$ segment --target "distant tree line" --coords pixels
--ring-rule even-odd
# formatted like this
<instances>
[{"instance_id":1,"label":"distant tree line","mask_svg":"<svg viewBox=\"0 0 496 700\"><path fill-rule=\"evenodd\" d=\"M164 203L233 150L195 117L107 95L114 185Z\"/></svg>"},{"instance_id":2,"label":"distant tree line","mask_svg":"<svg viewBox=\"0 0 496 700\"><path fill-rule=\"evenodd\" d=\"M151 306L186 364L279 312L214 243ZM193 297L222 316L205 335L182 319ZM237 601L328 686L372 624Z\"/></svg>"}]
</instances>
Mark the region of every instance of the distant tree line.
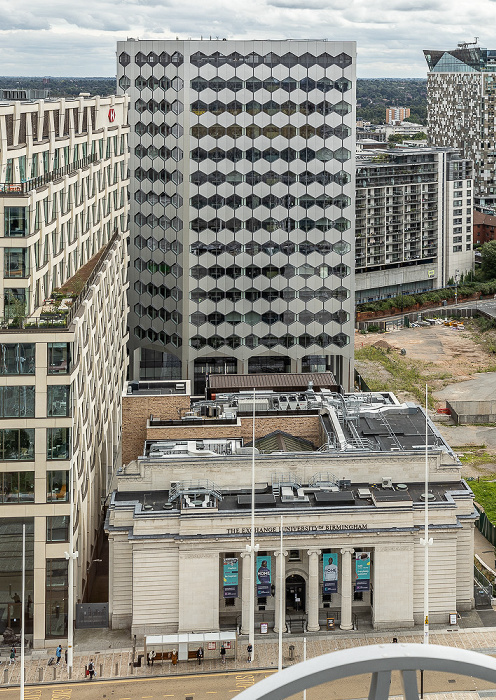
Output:
<instances>
[{"instance_id":1,"label":"distant tree line","mask_svg":"<svg viewBox=\"0 0 496 700\"><path fill-rule=\"evenodd\" d=\"M115 77L104 78L94 77L83 78L77 77L4 77L0 77L0 89L50 89L50 97L72 97L77 96L82 92L90 93L91 96L96 95L107 96L116 93L116 81Z\"/></svg>"},{"instance_id":2,"label":"distant tree line","mask_svg":"<svg viewBox=\"0 0 496 700\"><path fill-rule=\"evenodd\" d=\"M385 123L386 107L397 106L410 107L411 113L406 121L427 125L427 79L391 79L381 78L379 79L357 79L357 119L379 124Z\"/></svg>"}]
</instances>

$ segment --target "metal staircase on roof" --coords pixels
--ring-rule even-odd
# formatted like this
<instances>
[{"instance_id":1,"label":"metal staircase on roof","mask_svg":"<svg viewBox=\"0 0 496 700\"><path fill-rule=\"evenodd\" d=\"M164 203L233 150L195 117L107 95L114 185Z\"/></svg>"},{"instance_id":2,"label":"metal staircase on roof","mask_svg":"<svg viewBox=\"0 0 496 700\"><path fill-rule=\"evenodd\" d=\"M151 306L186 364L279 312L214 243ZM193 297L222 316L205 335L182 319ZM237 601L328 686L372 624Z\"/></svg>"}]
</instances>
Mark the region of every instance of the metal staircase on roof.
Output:
<instances>
[{"instance_id":1,"label":"metal staircase on roof","mask_svg":"<svg viewBox=\"0 0 496 700\"><path fill-rule=\"evenodd\" d=\"M196 481L189 481L173 482L169 491L168 503L172 503L176 500L184 495L203 495L207 494L213 497L219 501L222 501L222 495L215 483L209 480L200 480Z\"/></svg>"}]
</instances>

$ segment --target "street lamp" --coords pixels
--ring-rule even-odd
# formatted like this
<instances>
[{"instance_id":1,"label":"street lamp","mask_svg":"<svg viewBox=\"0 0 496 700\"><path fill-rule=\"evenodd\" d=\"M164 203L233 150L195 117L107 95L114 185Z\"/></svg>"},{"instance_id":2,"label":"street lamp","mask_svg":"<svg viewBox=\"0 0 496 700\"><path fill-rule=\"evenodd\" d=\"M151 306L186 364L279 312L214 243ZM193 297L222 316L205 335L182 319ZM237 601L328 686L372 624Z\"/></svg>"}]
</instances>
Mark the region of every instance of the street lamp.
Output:
<instances>
[{"instance_id":1,"label":"street lamp","mask_svg":"<svg viewBox=\"0 0 496 700\"><path fill-rule=\"evenodd\" d=\"M455 270L455 280L454 278L455 284L455 306L457 305L458 301L458 291L457 293L459 274L459 269Z\"/></svg>"},{"instance_id":2,"label":"street lamp","mask_svg":"<svg viewBox=\"0 0 496 700\"><path fill-rule=\"evenodd\" d=\"M259 548L258 544L255 545L255 456L255 402L256 396L254 387L253 392L252 432L252 454L251 477L251 529L250 544L246 545L246 549L250 554L249 560L250 564L250 576L249 580L250 590L249 639L249 644L252 648L251 658L254 659L254 632L255 610L255 554Z\"/></svg>"},{"instance_id":3,"label":"street lamp","mask_svg":"<svg viewBox=\"0 0 496 700\"><path fill-rule=\"evenodd\" d=\"M64 552L66 560L68 560L68 608L67 623L68 627L67 632L67 659L68 675L71 679L73 663L73 648L74 626L74 563L78 556L78 551L74 551L74 517L73 513L74 507L74 464L70 471L70 493L69 542L69 551Z\"/></svg>"}]
</instances>

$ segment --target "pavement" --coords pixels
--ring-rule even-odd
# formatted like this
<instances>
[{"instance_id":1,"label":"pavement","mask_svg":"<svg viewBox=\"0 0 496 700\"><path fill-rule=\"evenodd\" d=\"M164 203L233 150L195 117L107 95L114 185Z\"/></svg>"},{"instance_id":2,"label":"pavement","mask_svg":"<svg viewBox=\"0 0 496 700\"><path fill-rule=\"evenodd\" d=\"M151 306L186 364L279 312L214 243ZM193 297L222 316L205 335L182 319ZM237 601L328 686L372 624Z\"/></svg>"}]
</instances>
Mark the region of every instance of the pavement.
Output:
<instances>
[{"instance_id":1,"label":"pavement","mask_svg":"<svg viewBox=\"0 0 496 700\"><path fill-rule=\"evenodd\" d=\"M85 668L92 658L95 664L98 679L130 678L148 678L156 676L171 676L211 672L244 671L259 669L276 669L278 664L278 635L272 634L267 637L256 637L254 661L250 664L247 660L246 639L241 637L235 658L227 658L226 663L222 664L220 658L206 659L200 667L195 660L178 662L175 667L169 661L155 662L153 667L144 664L139 669L132 666L133 653L131 648L95 649L99 640L93 639L93 650L79 648L74 654L73 681L85 681ZM423 629L391 632L379 634L373 631L342 632L338 630L307 635L307 659L334 651L361 646L391 643L393 636L397 637L399 643L423 643ZM496 612L489 610L493 614L491 627L465 628L460 627L449 629L445 626L437 625L438 629L430 633L430 643L474 650L488 654L496 654ZM25 684L34 684L60 682L66 684L69 680L67 665L63 661L57 666L47 666L48 657L54 655L55 649L31 651L25 658ZM283 638L283 665L288 666L303 660L303 637L285 634ZM2 687L20 684L20 660L9 666L7 647L1 647L0 683ZM108 630L101 630L107 638L112 637ZM136 648L136 656L143 653L142 648ZM290 646L294 647L292 660ZM92 634L100 630L90 630ZM126 634L127 645L130 641ZM88 646L85 641L81 646ZM479 624L483 623L479 616Z\"/></svg>"}]
</instances>

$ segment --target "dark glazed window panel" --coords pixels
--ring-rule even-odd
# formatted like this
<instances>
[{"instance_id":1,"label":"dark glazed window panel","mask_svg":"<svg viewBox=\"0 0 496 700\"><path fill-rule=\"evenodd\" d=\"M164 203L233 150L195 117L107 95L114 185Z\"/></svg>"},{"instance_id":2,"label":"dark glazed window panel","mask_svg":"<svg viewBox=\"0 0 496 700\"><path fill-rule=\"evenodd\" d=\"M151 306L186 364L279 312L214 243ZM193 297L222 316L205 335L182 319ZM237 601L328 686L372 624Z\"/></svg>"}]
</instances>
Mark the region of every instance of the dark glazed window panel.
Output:
<instances>
[{"instance_id":1,"label":"dark glazed window panel","mask_svg":"<svg viewBox=\"0 0 496 700\"><path fill-rule=\"evenodd\" d=\"M214 172L205 177L207 177L207 181L212 184L216 186L218 186L222 184L225 180L226 176L222 173L219 171L214 171Z\"/></svg>"},{"instance_id":2,"label":"dark glazed window panel","mask_svg":"<svg viewBox=\"0 0 496 700\"><path fill-rule=\"evenodd\" d=\"M270 116L274 116L275 115L280 111L280 107L278 103L272 100L270 100L263 105L263 111Z\"/></svg>"},{"instance_id":3,"label":"dark glazed window panel","mask_svg":"<svg viewBox=\"0 0 496 700\"><path fill-rule=\"evenodd\" d=\"M289 93L297 89L298 85L297 80L291 77L286 77L280 81L280 87L284 90Z\"/></svg>"},{"instance_id":4,"label":"dark glazed window panel","mask_svg":"<svg viewBox=\"0 0 496 700\"><path fill-rule=\"evenodd\" d=\"M70 428L47 428L47 460L66 459L70 459L71 448L70 441L70 436L71 432Z\"/></svg>"},{"instance_id":5,"label":"dark glazed window panel","mask_svg":"<svg viewBox=\"0 0 496 700\"><path fill-rule=\"evenodd\" d=\"M245 298L249 301L253 303L254 302L261 298L261 291L254 288L251 288L245 291Z\"/></svg>"},{"instance_id":6,"label":"dark glazed window panel","mask_svg":"<svg viewBox=\"0 0 496 700\"><path fill-rule=\"evenodd\" d=\"M243 134L243 129L241 126L237 125L232 125L226 128L226 135L234 139L241 137Z\"/></svg>"},{"instance_id":7,"label":"dark glazed window panel","mask_svg":"<svg viewBox=\"0 0 496 700\"><path fill-rule=\"evenodd\" d=\"M273 162L279 159L279 152L274 148L268 148L270 149L266 149L263 153L263 158L267 161L272 163ZM291 149L286 149L289 150Z\"/></svg>"},{"instance_id":8,"label":"dark glazed window panel","mask_svg":"<svg viewBox=\"0 0 496 700\"><path fill-rule=\"evenodd\" d=\"M225 154L227 159L233 162L238 162L243 159L243 153L240 149L236 148L233 148L229 150Z\"/></svg>"},{"instance_id":9,"label":"dark glazed window panel","mask_svg":"<svg viewBox=\"0 0 496 700\"><path fill-rule=\"evenodd\" d=\"M198 116L200 116L206 113L208 108L206 104L200 101L196 101L191 104L191 112L192 112Z\"/></svg>"},{"instance_id":10,"label":"dark glazed window panel","mask_svg":"<svg viewBox=\"0 0 496 700\"><path fill-rule=\"evenodd\" d=\"M236 279L240 277L242 274L242 269L238 266L231 266L226 269L226 275L232 278L232 279Z\"/></svg>"},{"instance_id":11,"label":"dark glazed window panel","mask_svg":"<svg viewBox=\"0 0 496 700\"><path fill-rule=\"evenodd\" d=\"M259 160L260 160L262 154L261 153L259 149L255 148L251 148L247 149L245 156L247 161L251 162L255 162Z\"/></svg>"},{"instance_id":12,"label":"dark glazed window panel","mask_svg":"<svg viewBox=\"0 0 496 700\"><path fill-rule=\"evenodd\" d=\"M228 79L226 82L226 87L230 90L234 92L236 92L242 89L243 88L243 84L242 80L236 77L235 77Z\"/></svg>"},{"instance_id":13,"label":"dark glazed window panel","mask_svg":"<svg viewBox=\"0 0 496 700\"><path fill-rule=\"evenodd\" d=\"M67 417L72 414L70 385L49 385L47 388L47 416Z\"/></svg>"},{"instance_id":14,"label":"dark glazed window panel","mask_svg":"<svg viewBox=\"0 0 496 700\"><path fill-rule=\"evenodd\" d=\"M228 197L227 197L226 201L226 205L232 209L236 209L242 206L243 202L242 198L238 195L235 194Z\"/></svg>"},{"instance_id":15,"label":"dark glazed window panel","mask_svg":"<svg viewBox=\"0 0 496 700\"><path fill-rule=\"evenodd\" d=\"M349 137L351 134L351 128L343 124L340 124L334 128L334 135L339 138L342 139Z\"/></svg>"},{"instance_id":16,"label":"dark glazed window panel","mask_svg":"<svg viewBox=\"0 0 496 700\"><path fill-rule=\"evenodd\" d=\"M34 502L34 472L4 472L0 474L0 503L7 503L12 504L19 503Z\"/></svg>"},{"instance_id":17,"label":"dark glazed window panel","mask_svg":"<svg viewBox=\"0 0 496 700\"><path fill-rule=\"evenodd\" d=\"M69 527L70 519L68 515L61 516L47 516L46 542L69 542Z\"/></svg>"},{"instance_id":18,"label":"dark glazed window panel","mask_svg":"<svg viewBox=\"0 0 496 700\"><path fill-rule=\"evenodd\" d=\"M0 388L0 418L34 417L35 413L35 386L5 386Z\"/></svg>"},{"instance_id":19,"label":"dark glazed window panel","mask_svg":"<svg viewBox=\"0 0 496 700\"><path fill-rule=\"evenodd\" d=\"M219 336L215 335L210 337L207 340L207 344L214 349L220 349L225 343L224 339Z\"/></svg>"},{"instance_id":20,"label":"dark glazed window panel","mask_svg":"<svg viewBox=\"0 0 496 700\"><path fill-rule=\"evenodd\" d=\"M243 181L243 177L242 174L236 171L232 171L226 175L222 175L226 182L235 186Z\"/></svg>"},{"instance_id":21,"label":"dark glazed window panel","mask_svg":"<svg viewBox=\"0 0 496 700\"><path fill-rule=\"evenodd\" d=\"M254 116L260 113L262 109L262 108L261 104L255 101L252 101L246 104L246 112L252 116Z\"/></svg>"},{"instance_id":22,"label":"dark glazed window panel","mask_svg":"<svg viewBox=\"0 0 496 700\"><path fill-rule=\"evenodd\" d=\"M257 195L251 194L246 197L245 204L248 208L254 209L261 205L261 198Z\"/></svg>"},{"instance_id":23,"label":"dark glazed window panel","mask_svg":"<svg viewBox=\"0 0 496 700\"><path fill-rule=\"evenodd\" d=\"M282 103L280 109L281 112L286 115L292 115L296 113L299 109L299 107L294 103L290 101L285 101L287 102Z\"/></svg>"},{"instance_id":24,"label":"dark glazed window panel","mask_svg":"<svg viewBox=\"0 0 496 700\"><path fill-rule=\"evenodd\" d=\"M255 92L261 89L262 89L263 85L262 81L256 78L249 78L245 83L245 88L251 92Z\"/></svg>"},{"instance_id":25,"label":"dark glazed window panel","mask_svg":"<svg viewBox=\"0 0 496 700\"><path fill-rule=\"evenodd\" d=\"M34 460L34 445L35 429L4 429L0 431L0 460Z\"/></svg>"},{"instance_id":26,"label":"dark glazed window panel","mask_svg":"<svg viewBox=\"0 0 496 700\"><path fill-rule=\"evenodd\" d=\"M207 274L207 272L206 268L200 265L195 265L191 267L190 273L192 278L196 279L200 279L204 278Z\"/></svg>"},{"instance_id":27,"label":"dark glazed window panel","mask_svg":"<svg viewBox=\"0 0 496 700\"><path fill-rule=\"evenodd\" d=\"M218 92L225 88L226 85L225 80L219 77L215 77L208 82L208 87L213 90L213 91Z\"/></svg>"},{"instance_id":28,"label":"dark glazed window panel","mask_svg":"<svg viewBox=\"0 0 496 700\"><path fill-rule=\"evenodd\" d=\"M69 471L47 471L47 502L70 502L69 483Z\"/></svg>"},{"instance_id":29,"label":"dark glazed window panel","mask_svg":"<svg viewBox=\"0 0 496 700\"><path fill-rule=\"evenodd\" d=\"M191 135L195 138L199 139L205 137L208 133L208 131L206 127L202 125L196 125L191 128Z\"/></svg>"},{"instance_id":30,"label":"dark glazed window panel","mask_svg":"<svg viewBox=\"0 0 496 700\"><path fill-rule=\"evenodd\" d=\"M4 375L11 374L15 375L22 374L35 374L35 343L2 343L0 346L0 375Z\"/></svg>"},{"instance_id":31,"label":"dark glazed window panel","mask_svg":"<svg viewBox=\"0 0 496 700\"><path fill-rule=\"evenodd\" d=\"M214 312L208 315L208 322L213 325L219 325L224 322L225 318L223 313L218 312Z\"/></svg>"},{"instance_id":32,"label":"dark glazed window panel","mask_svg":"<svg viewBox=\"0 0 496 700\"><path fill-rule=\"evenodd\" d=\"M349 67L352 63L352 58L348 55L346 53L342 53L335 57L335 64L342 68Z\"/></svg>"},{"instance_id":33,"label":"dark glazed window panel","mask_svg":"<svg viewBox=\"0 0 496 700\"><path fill-rule=\"evenodd\" d=\"M314 103L307 101L305 102L304 102L299 105L299 112L307 116L312 114L317 110L318 112L318 106L317 109Z\"/></svg>"},{"instance_id":34,"label":"dark glazed window panel","mask_svg":"<svg viewBox=\"0 0 496 700\"><path fill-rule=\"evenodd\" d=\"M226 341L226 345L232 349L236 349L241 346L242 341L240 337L236 335L232 335L227 337Z\"/></svg>"},{"instance_id":35,"label":"dark glazed window panel","mask_svg":"<svg viewBox=\"0 0 496 700\"><path fill-rule=\"evenodd\" d=\"M351 112L352 108L350 104L344 101L343 101L336 103L333 107L333 111L337 114L343 116Z\"/></svg>"},{"instance_id":36,"label":"dark glazed window panel","mask_svg":"<svg viewBox=\"0 0 496 700\"><path fill-rule=\"evenodd\" d=\"M250 171L252 172L247 173L246 178L245 176L246 183L252 186L259 184L262 180L263 176L261 174L254 171Z\"/></svg>"},{"instance_id":37,"label":"dark glazed window panel","mask_svg":"<svg viewBox=\"0 0 496 700\"><path fill-rule=\"evenodd\" d=\"M242 296L241 290L235 289L236 288L231 288L225 293L225 297L228 301L233 302L237 302L241 300Z\"/></svg>"},{"instance_id":38,"label":"dark glazed window panel","mask_svg":"<svg viewBox=\"0 0 496 700\"><path fill-rule=\"evenodd\" d=\"M342 333L337 333L333 338L333 343L338 347L344 347L349 344L350 340L348 336L346 334Z\"/></svg>"},{"instance_id":39,"label":"dark glazed window panel","mask_svg":"<svg viewBox=\"0 0 496 700\"><path fill-rule=\"evenodd\" d=\"M308 77L304 78L300 81L300 89L305 92L309 92L314 89L315 89L316 85L315 81L312 79Z\"/></svg>"},{"instance_id":40,"label":"dark glazed window panel","mask_svg":"<svg viewBox=\"0 0 496 700\"><path fill-rule=\"evenodd\" d=\"M129 54L122 52L119 56L119 61L120 65L126 66L129 65L131 60Z\"/></svg>"},{"instance_id":41,"label":"dark glazed window panel","mask_svg":"<svg viewBox=\"0 0 496 700\"><path fill-rule=\"evenodd\" d=\"M243 108L242 104L237 101L233 101L228 104L226 109L228 113L234 116L238 115L242 112Z\"/></svg>"}]
</instances>

